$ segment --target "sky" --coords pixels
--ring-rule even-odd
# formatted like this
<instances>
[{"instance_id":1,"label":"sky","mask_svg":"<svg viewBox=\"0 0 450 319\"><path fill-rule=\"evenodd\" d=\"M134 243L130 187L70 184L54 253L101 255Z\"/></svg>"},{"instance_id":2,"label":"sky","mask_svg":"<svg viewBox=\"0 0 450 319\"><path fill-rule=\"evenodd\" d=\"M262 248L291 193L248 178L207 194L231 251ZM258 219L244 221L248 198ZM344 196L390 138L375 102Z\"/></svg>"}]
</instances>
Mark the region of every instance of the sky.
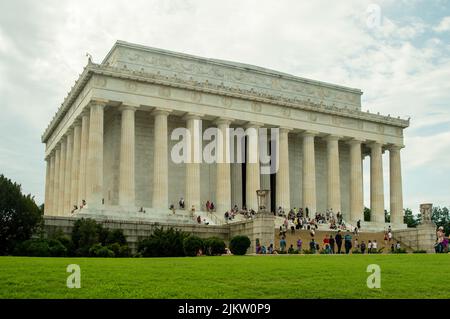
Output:
<instances>
[{"instance_id":1,"label":"sky","mask_svg":"<svg viewBox=\"0 0 450 319\"><path fill-rule=\"evenodd\" d=\"M207 57L246 63L269 68L307 78L358 88L363 91L362 110L411 119L410 127L405 130L405 147L402 151L404 206L417 212L420 203L430 202L438 206L450 206L450 1L371 1L357 0L337 1L238 1L234 0L220 1L150 1L146 0L120 1L113 0L103 1L17 0L0 2L0 173L21 184L24 192L33 194L39 204L43 202L45 178L44 146L41 142L41 135L87 62L86 53L92 54L94 62L100 63L116 40L120 40ZM385 191L385 206L389 210L389 153L383 155ZM369 206L369 158L364 161L365 204Z\"/></svg>"}]
</instances>

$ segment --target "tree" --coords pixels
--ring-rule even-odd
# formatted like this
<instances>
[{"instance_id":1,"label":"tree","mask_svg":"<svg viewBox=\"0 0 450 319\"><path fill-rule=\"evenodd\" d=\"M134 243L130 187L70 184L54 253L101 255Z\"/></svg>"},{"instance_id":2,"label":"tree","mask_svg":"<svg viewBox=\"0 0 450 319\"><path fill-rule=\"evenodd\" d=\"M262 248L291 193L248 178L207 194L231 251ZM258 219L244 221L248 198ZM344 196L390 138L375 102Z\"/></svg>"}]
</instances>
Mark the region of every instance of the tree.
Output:
<instances>
[{"instance_id":1,"label":"tree","mask_svg":"<svg viewBox=\"0 0 450 319\"><path fill-rule=\"evenodd\" d=\"M449 235L450 231L450 216L449 209L446 207L442 207L436 206L438 207L433 207L432 212L431 220L435 223L437 227L441 227L440 226L444 227L444 231L446 235Z\"/></svg>"},{"instance_id":2,"label":"tree","mask_svg":"<svg viewBox=\"0 0 450 319\"><path fill-rule=\"evenodd\" d=\"M72 231L72 241L74 248L76 256L88 256L90 248L95 244L100 243L100 237L99 233L102 233L103 228L92 219L88 218L87 219L81 218L75 222Z\"/></svg>"},{"instance_id":3,"label":"tree","mask_svg":"<svg viewBox=\"0 0 450 319\"><path fill-rule=\"evenodd\" d=\"M419 224L419 220L417 216L416 218L413 214L412 210L408 208L407 208L405 209L404 210L404 223L407 224L407 227L415 227Z\"/></svg>"},{"instance_id":4,"label":"tree","mask_svg":"<svg viewBox=\"0 0 450 319\"><path fill-rule=\"evenodd\" d=\"M0 175L0 254L10 254L14 249L15 245L23 241L30 239L33 233L41 226L42 220L42 212L39 208L30 194L26 195L22 194L21 185L14 183L3 175Z\"/></svg>"}]
</instances>

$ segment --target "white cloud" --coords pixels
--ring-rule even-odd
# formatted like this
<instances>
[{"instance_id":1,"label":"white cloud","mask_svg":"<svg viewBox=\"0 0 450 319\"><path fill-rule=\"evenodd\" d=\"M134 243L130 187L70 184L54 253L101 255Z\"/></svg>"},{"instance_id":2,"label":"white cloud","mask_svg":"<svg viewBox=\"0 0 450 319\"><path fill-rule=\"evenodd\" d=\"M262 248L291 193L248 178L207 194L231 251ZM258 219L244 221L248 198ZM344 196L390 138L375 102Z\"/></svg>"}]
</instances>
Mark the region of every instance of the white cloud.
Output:
<instances>
[{"instance_id":1,"label":"white cloud","mask_svg":"<svg viewBox=\"0 0 450 319\"><path fill-rule=\"evenodd\" d=\"M450 31L450 16L446 16L448 17L444 17L440 22L434 29L437 32L441 32Z\"/></svg>"}]
</instances>

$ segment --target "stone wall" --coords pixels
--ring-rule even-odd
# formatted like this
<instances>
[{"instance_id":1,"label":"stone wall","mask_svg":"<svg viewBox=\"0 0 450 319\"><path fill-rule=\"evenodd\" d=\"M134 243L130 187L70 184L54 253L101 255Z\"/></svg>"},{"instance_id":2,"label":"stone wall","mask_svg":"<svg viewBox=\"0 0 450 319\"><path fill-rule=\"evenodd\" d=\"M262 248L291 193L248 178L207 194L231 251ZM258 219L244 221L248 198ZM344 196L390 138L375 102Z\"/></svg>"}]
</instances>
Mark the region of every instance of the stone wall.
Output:
<instances>
[{"instance_id":1,"label":"stone wall","mask_svg":"<svg viewBox=\"0 0 450 319\"><path fill-rule=\"evenodd\" d=\"M96 221L102 224L105 228L112 229L122 229L129 245L133 252L136 252L138 241L142 240L150 235L156 227L162 227L167 228L172 227L188 233L196 235L202 238L206 238L214 236L222 239L228 244L230 239L237 235L245 235L249 237L252 244L247 253L254 253L256 238L259 238L263 245L267 245L274 242L274 219L273 215L257 215L256 219L223 225L168 224L138 221L100 220ZM45 230L48 235L53 234L58 231L61 231L70 237L74 223L78 219L73 217L51 216L44 216Z\"/></svg>"},{"instance_id":2,"label":"stone wall","mask_svg":"<svg viewBox=\"0 0 450 319\"><path fill-rule=\"evenodd\" d=\"M398 240L403 244L414 250L424 250L430 253L435 252L434 246L436 242L436 226L433 222L419 225L415 228L411 228L400 230L394 231L393 236L394 240Z\"/></svg>"}]
</instances>

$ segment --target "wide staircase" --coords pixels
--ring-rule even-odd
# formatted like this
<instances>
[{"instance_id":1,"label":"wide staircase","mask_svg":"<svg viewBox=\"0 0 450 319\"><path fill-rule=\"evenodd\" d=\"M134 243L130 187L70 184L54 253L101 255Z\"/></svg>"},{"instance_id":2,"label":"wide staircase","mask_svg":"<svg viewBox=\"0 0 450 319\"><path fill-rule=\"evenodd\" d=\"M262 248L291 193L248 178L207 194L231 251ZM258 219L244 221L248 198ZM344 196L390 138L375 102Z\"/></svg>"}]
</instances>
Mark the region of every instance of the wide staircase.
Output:
<instances>
[{"instance_id":1,"label":"wide staircase","mask_svg":"<svg viewBox=\"0 0 450 319\"><path fill-rule=\"evenodd\" d=\"M384 239L384 232L359 232L357 236L351 233L352 237L352 246L353 246L351 250L355 249L354 244L355 239L357 238L360 245L363 240L366 244L366 248L369 240L372 241L376 240L377 244L377 248L379 249L384 247L382 253L390 253L390 245L395 241L391 241L385 248ZM290 229L286 233L285 239L287 244L286 249L293 245L294 249L297 249L297 240L300 238L302 241L302 249L309 249L309 244L312 237L309 230L296 230L292 233ZM317 243L319 243L321 250L323 247L323 240L327 235L328 239L330 235L335 236L338 231L332 230L316 230L314 238ZM276 249L280 249L280 240L279 227L275 229L275 241L274 245ZM346 234L346 231L340 231L343 236ZM342 251L345 251L343 243L342 245ZM367 247L366 250L367 253Z\"/></svg>"}]
</instances>

